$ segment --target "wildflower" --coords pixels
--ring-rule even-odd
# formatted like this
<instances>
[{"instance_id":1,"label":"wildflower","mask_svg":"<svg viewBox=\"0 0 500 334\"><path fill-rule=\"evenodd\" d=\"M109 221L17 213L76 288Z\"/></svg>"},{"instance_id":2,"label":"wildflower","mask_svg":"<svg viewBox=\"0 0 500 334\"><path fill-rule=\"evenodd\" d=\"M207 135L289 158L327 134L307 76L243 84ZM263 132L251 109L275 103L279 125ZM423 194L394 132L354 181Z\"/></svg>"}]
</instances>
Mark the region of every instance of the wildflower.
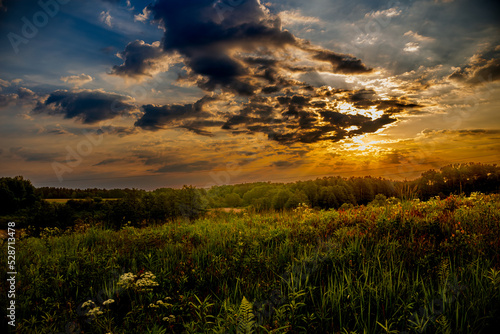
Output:
<instances>
[{"instance_id":1,"label":"wildflower","mask_svg":"<svg viewBox=\"0 0 500 334\"><path fill-rule=\"evenodd\" d=\"M104 314L103 313L100 307L96 306L96 305L92 300L88 300L82 304L82 308L84 308L88 309L85 314L86 316L91 317L95 317L98 315Z\"/></svg>"},{"instance_id":2,"label":"wildflower","mask_svg":"<svg viewBox=\"0 0 500 334\"><path fill-rule=\"evenodd\" d=\"M95 316L103 314L103 313L100 308L101 307L95 307L91 309L85 314L90 317L95 317Z\"/></svg>"},{"instance_id":3,"label":"wildflower","mask_svg":"<svg viewBox=\"0 0 500 334\"><path fill-rule=\"evenodd\" d=\"M109 299L105 301L104 300L103 305L107 305L111 304L115 302L113 299Z\"/></svg>"},{"instance_id":4,"label":"wildflower","mask_svg":"<svg viewBox=\"0 0 500 334\"><path fill-rule=\"evenodd\" d=\"M169 315L168 317L164 317L163 320L164 321L171 322L175 321L175 316L173 315Z\"/></svg>"},{"instance_id":5,"label":"wildflower","mask_svg":"<svg viewBox=\"0 0 500 334\"><path fill-rule=\"evenodd\" d=\"M134 275L133 273L127 273L120 276L119 280L118 285L126 289L132 288L140 292L145 292L152 291L153 287L160 285L155 281L156 277L152 272L146 272L138 275Z\"/></svg>"},{"instance_id":6,"label":"wildflower","mask_svg":"<svg viewBox=\"0 0 500 334\"><path fill-rule=\"evenodd\" d=\"M117 285L122 287L125 289L127 289L133 287L136 276L132 273L126 273L122 275L121 275L117 284Z\"/></svg>"},{"instance_id":7,"label":"wildflower","mask_svg":"<svg viewBox=\"0 0 500 334\"><path fill-rule=\"evenodd\" d=\"M82 308L91 307L95 307L95 303L91 300L89 300L87 301L82 304Z\"/></svg>"},{"instance_id":8,"label":"wildflower","mask_svg":"<svg viewBox=\"0 0 500 334\"><path fill-rule=\"evenodd\" d=\"M141 276L135 283L136 288L138 291L142 291L144 292L148 291L152 291L152 288L160 285L155 281L156 277L153 273L149 272L144 272Z\"/></svg>"}]
</instances>

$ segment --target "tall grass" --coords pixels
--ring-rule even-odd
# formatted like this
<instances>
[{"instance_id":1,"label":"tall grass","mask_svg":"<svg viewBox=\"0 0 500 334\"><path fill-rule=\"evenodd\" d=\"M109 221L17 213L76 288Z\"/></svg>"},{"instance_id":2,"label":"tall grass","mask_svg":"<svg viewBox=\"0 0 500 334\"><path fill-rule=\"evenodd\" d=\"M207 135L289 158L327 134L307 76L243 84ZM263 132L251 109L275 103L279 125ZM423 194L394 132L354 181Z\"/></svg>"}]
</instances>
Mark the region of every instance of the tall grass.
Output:
<instances>
[{"instance_id":1,"label":"tall grass","mask_svg":"<svg viewBox=\"0 0 500 334\"><path fill-rule=\"evenodd\" d=\"M391 202L384 205L359 207L338 211L315 211L305 207L289 212L271 212L259 214L217 212L191 223L180 220L140 229L128 227L115 231L94 227L73 231L45 231L40 238L25 236L17 244L18 269L17 332L24 333L220 333L490 333L500 325L500 196L475 195L468 198L451 197L445 200ZM0 294L6 295L7 284L2 283ZM7 272L5 264L1 263L2 272Z\"/></svg>"}]
</instances>

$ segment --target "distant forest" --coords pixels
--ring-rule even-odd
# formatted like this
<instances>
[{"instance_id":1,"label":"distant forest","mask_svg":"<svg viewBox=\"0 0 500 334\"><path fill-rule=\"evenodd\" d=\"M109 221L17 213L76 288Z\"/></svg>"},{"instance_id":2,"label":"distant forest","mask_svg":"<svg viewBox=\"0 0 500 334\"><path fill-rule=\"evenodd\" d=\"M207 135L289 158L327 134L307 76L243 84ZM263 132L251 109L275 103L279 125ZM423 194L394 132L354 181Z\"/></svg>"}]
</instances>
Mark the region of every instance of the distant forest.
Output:
<instances>
[{"instance_id":1,"label":"distant forest","mask_svg":"<svg viewBox=\"0 0 500 334\"><path fill-rule=\"evenodd\" d=\"M292 183L279 183L263 182L216 186L209 189L199 189L187 185L180 189L163 188L152 191L133 189L76 189L49 187L36 188L27 180L20 176L14 178L0 177L0 222L4 223L8 219L14 219L28 225L37 226L54 226L67 227L79 222L94 223L102 223L117 228L125 224L137 225L163 222L180 217L190 219L198 217L209 209L227 207L244 207L257 211L292 209L303 203L315 209L337 209L343 206L366 205L371 202L383 202L387 199L401 200L418 198L424 200L437 196L444 198L450 195L469 194L473 192L491 193L500 191L500 168L495 165L469 163L449 165L436 170L429 170L416 179L409 181L396 181L371 177L327 177L309 181L299 181ZM64 203L49 203L44 199L72 199ZM116 199L110 202L102 199Z\"/></svg>"}]
</instances>

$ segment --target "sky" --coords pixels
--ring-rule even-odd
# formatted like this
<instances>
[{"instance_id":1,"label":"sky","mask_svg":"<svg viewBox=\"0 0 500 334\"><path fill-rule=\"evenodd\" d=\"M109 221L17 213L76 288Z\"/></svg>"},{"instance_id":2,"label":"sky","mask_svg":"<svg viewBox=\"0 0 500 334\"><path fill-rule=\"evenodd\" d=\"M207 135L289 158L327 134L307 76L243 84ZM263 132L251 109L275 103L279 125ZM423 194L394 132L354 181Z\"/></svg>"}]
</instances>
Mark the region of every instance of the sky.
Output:
<instances>
[{"instance_id":1,"label":"sky","mask_svg":"<svg viewBox=\"0 0 500 334\"><path fill-rule=\"evenodd\" d=\"M425 171L456 163L500 163L500 5L499 1L431 0L413 1L291 0L160 0L152 1L88 0L0 0L0 176L24 176L36 186L83 188L130 188L151 189L189 185L200 187L261 181L288 182L331 176L372 176L398 180L415 178Z\"/></svg>"}]
</instances>

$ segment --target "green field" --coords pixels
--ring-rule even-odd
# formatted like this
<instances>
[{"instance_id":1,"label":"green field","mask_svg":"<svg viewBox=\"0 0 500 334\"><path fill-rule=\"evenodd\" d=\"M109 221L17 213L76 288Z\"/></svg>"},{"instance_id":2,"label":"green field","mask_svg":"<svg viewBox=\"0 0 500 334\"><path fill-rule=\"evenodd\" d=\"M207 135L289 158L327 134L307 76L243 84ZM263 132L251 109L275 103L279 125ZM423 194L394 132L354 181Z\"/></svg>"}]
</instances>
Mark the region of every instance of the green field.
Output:
<instances>
[{"instance_id":1,"label":"green field","mask_svg":"<svg viewBox=\"0 0 500 334\"><path fill-rule=\"evenodd\" d=\"M340 210L316 211L303 205L292 211L259 213L215 211L194 221L175 220L164 224L142 228L124 227L119 230L107 230L98 226L78 225L67 231L48 228L37 238L18 232L17 251L17 333L491 333L500 326L500 195L473 194L472 197L450 197L445 200L386 202ZM7 284L2 282L2 296L6 295ZM0 267L3 273L8 271L4 260Z\"/></svg>"}]
</instances>

